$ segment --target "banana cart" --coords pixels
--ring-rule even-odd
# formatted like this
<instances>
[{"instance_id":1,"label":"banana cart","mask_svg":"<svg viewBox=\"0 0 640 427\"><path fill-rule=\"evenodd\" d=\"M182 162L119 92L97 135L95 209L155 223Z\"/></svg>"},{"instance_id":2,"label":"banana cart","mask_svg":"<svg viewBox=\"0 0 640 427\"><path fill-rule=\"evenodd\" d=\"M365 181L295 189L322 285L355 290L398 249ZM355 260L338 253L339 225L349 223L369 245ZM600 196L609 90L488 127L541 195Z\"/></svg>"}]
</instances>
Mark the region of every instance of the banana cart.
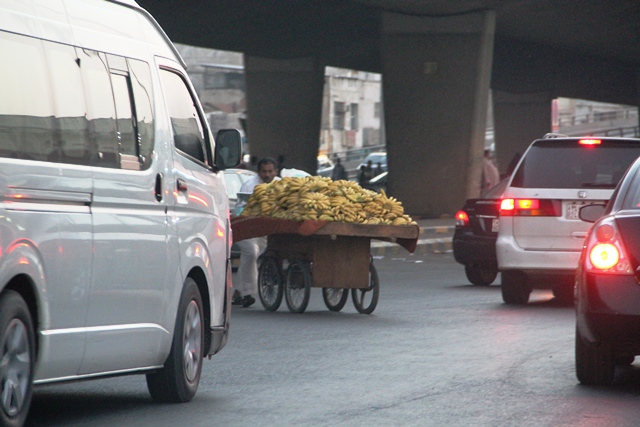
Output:
<instances>
[{"instance_id":1,"label":"banana cart","mask_svg":"<svg viewBox=\"0 0 640 427\"><path fill-rule=\"evenodd\" d=\"M355 307L361 314L370 314L376 309L379 295L379 279L370 254L370 241L374 239L397 243L411 253L415 250L419 233L418 225L403 225L399 226L360 224L310 220L299 221L262 217L234 217L231 222L234 242L250 238L267 236L267 247L261 258L258 277L259 298L266 311L276 311L282 302L283 296L290 311L294 313L303 313L308 305L311 287L321 287L324 301L329 310L339 312L345 305L350 292Z\"/></svg>"}]
</instances>

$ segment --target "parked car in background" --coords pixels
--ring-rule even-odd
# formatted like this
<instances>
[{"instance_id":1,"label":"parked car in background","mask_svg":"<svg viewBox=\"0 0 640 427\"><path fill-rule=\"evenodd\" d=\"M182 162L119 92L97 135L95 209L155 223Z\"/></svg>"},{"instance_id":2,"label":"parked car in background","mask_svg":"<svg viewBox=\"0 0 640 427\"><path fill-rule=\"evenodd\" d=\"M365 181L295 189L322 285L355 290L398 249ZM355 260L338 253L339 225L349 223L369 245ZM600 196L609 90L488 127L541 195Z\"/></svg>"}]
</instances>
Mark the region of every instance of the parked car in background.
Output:
<instances>
[{"instance_id":1,"label":"parked car in background","mask_svg":"<svg viewBox=\"0 0 640 427\"><path fill-rule=\"evenodd\" d=\"M452 244L454 257L457 262L464 265L467 278L474 286L490 286L498 275L498 268L495 245L498 233L499 221L499 213L502 196L508 183L508 179L504 179L484 194L480 198L467 200L461 210L455 214L456 224Z\"/></svg>"},{"instance_id":2,"label":"parked car in background","mask_svg":"<svg viewBox=\"0 0 640 427\"><path fill-rule=\"evenodd\" d=\"M358 171L363 165L366 166L370 160L371 164L373 170L375 171L377 164L380 163L380 169L382 173L387 171L387 152L373 152L368 154L360 165L358 165Z\"/></svg>"},{"instance_id":3,"label":"parked car in background","mask_svg":"<svg viewBox=\"0 0 640 427\"><path fill-rule=\"evenodd\" d=\"M232 216L236 216L241 213L242 207L237 207L239 199L238 193L243 183L257 175L257 173L253 171L245 169L238 169L232 168L224 171L224 176L227 187L227 191L229 200L229 208ZM233 244L231 248L231 262L233 271L237 271L239 264L240 254L240 250L236 244Z\"/></svg>"},{"instance_id":4,"label":"parked car in background","mask_svg":"<svg viewBox=\"0 0 640 427\"><path fill-rule=\"evenodd\" d=\"M233 216L234 212L233 209L235 208L238 201L238 193L243 183L257 175L256 172L246 169L241 169L231 168L224 171L224 178L226 183L230 209Z\"/></svg>"},{"instance_id":5,"label":"parked car in background","mask_svg":"<svg viewBox=\"0 0 640 427\"><path fill-rule=\"evenodd\" d=\"M325 155L319 155L317 158L318 162L316 174L320 176L327 177L331 177L334 169L334 165L332 161Z\"/></svg>"},{"instance_id":6,"label":"parked car in background","mask_svg":"<svg viewBox=\"0 0 640 427\"><path fill-rule=\"evenodd\" d=\"M585 239L575 278L575 306L576 316L575 363L577 378L582 384L607 385L613 381L615 365L630 365L640 351L640 160L638 158L629 169L606 206L592 205L581 208L579 214L581 219L592 225Z\"/></svg>"},{"instance_id":7,"label":"parked car in background","mask_svg":"<svg viewBox=\"0 0 640 427\"><path fill-rule=\"evenodd\" d=\"M576 268L589 225L578 218L578 211L583 206L591 204L602 204L610 198L618 182L631 163L640 155L640 139L623 138L567 137L552 134L533 142L522 156L505 190L501 203L496 251L501 279L502 298L506 304L527 304L531 289L551 289L558 300L572 302Z\"/></svg>"}]
</instances>

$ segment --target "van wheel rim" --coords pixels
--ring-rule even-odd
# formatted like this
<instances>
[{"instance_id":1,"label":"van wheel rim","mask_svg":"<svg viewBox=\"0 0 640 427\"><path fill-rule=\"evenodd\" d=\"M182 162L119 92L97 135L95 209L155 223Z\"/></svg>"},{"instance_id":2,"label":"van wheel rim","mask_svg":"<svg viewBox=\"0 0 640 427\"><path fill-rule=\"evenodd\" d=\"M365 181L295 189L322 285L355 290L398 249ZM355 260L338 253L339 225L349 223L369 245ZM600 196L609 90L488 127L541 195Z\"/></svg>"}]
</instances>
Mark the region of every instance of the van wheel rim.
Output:
<instances>
[{"instance_id":1,"label":"van wheel rim","mask_svg":"<svg viewBox=\"0 0 640 427\"><path fill-rule=\"evenodd\" d=\"M11 417L16 415L22 409L29 386L29 381L31 370L31 359L29 349L29 342L26 325L18 319L13 319L9 324L5 332L1 346L2 356L0 360L0 377L2 385L2 407L5 413Z\"/></svg>"},{"instance_id":2,"label":"van wheel rim","mask_svg":"<svg viewBox=\"0 0 640 427\"><path fill-rule=\"evenodd\" d=\"M202 326L200 312L196 301L191 301L186 311L183 337L184 349L184 369L186 377L189 382L193 382L197 379L197 375L201 361L202 335Z\"/></svg>"}]
</instances>

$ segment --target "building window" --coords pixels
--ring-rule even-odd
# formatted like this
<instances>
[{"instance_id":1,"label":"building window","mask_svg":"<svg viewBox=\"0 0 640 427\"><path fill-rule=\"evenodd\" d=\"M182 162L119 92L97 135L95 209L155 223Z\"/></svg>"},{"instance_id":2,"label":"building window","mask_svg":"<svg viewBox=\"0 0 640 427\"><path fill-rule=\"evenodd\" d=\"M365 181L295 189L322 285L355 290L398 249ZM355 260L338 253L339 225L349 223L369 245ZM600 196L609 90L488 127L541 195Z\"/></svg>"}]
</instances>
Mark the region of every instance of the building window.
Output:
<instances>
[{"instance_id":1,"label":"building window","mask_svg":"<svg viewBox=\"0 0 640 427\"><path fill-rule=\"evenodd\" d=\"M358 130L358 104L353 102L350 106L350 111L351 115L350 119L350 129L353 130Z\"/></svg>"},{"instance_id":2,"label":"building window","mask_svg":"<svg viewBox=\"0 0 640 427\"><path fill-rule=\"evenodd\" d=\"M345 118L346 107L344 102L334 102L334 121L333 128L337 130L344 130Z\"/></svg>"},{"instance_id":3,"label":"building window","mask_svg":"<svg viewBox=\"0 0 640 427\"><path fill-rule=\"evenodd\" d=\"M245 83L244 74L240 72L224 72L206 69L204 76L204 83L205 89L230 89L245 90Z\"/></svg>"},{"instance_id":4,"label":"building window","mask_svg":"<svg viewBox=\"0 0 640 427\"><path fill-rule=\"evenodd\" d=\"M380 114L381 104L380 102L376 102L374 105L374 118L380 118Z\"/></svg>"}]
</instances>

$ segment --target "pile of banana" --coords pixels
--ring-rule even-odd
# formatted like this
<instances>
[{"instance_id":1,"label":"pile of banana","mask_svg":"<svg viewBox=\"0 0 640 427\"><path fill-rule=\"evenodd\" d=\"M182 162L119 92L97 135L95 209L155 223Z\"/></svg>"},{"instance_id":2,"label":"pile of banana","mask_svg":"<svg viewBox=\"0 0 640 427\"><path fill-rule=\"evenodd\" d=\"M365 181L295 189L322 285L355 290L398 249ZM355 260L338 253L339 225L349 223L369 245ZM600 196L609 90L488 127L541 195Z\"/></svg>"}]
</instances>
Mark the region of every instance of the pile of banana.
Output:
<instances>
[{"instance_id":1,"label":"pile of banana","mask_svg":"<svg viewBox=\"0 0 640 427\"><path fill-rule=\"evenodd\" d=\"M404 214L404 209L401 203L397 199L387 196L383 191L379 193L360 187L357 183L344 180L333 181L329 178L317 176L288 177L266 184L260 184L255 187L241 216L262 216L301 221L306 220L321 220L351 223L396 225L416 224L409 215Z\"/></svg>"}]
</instances>

